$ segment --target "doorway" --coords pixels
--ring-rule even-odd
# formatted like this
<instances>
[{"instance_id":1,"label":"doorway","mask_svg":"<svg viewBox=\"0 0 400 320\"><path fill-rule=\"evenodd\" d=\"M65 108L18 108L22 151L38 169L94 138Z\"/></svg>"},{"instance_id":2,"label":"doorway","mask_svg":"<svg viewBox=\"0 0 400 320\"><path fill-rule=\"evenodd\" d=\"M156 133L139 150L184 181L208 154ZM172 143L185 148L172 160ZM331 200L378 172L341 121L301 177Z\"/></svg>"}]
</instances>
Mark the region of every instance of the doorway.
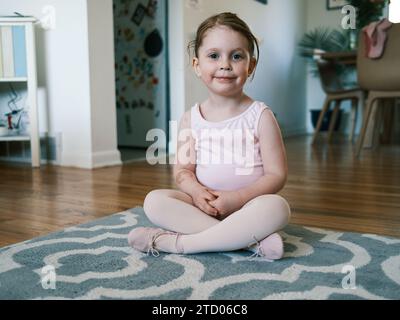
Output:
<instances>
[{"instance_id":1,"label":"doorway","mask_svg":"<svg viewBox=\"0 0 400 320\"><path fill-rule=\"evenodd\" d=\"M114 30L115 52L117 116L118 147L121 153L122 162L127 162L145 159L147 148L155 142L146 140L146 136L150 129L162 129L168 138L169 106L168 65L168 1L144 0L113 0L114 10Z\"/></svg>"}]
</instances>

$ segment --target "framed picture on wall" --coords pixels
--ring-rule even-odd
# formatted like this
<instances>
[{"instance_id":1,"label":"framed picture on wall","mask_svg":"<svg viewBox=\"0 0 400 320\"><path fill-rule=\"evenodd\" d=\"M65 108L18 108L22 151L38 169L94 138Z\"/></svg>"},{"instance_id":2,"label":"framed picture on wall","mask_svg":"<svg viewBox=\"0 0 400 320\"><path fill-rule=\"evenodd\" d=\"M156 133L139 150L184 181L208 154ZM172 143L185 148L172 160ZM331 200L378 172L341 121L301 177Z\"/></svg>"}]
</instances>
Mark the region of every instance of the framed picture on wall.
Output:
<instances>
[{"instance_id":1,"label":"framed picture on wall","mask_svg":"<svg viewBox=\"0 0 400 320\"><path fill-rule=\"evenodd\" d=\"M344 6L348 4L349 3L345 0L326 0L327 2L327 10L336 10L340 9Z\"/></svg>"}]
</instances>

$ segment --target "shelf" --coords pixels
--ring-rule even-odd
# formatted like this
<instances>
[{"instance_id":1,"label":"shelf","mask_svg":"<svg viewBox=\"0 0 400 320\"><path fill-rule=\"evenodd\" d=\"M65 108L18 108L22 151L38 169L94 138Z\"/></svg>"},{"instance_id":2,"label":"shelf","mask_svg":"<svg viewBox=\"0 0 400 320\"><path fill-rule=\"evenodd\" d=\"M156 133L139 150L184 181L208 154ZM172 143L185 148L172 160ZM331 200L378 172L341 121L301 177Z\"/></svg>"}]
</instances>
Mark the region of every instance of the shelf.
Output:
<instances>
[{"instance_id":1,"label":"shelf","mask_svg":"<svg viewBox=\"0 0 400 320\"><path fill-rule=\"evenodd\" d=\"M0 142L3 141L30 141L30 136L11 135L6 135L8 136L0 136Z\"/></svg>"},{"instance_id":2,"label":"shelf","mask_svg":"<svg viewBox=\"0 0 400 320\"><path fill-rule=\"evenodd\" d=\"M11 24L20 23L27 23L31 22L32 23L37 21L37 19L35 17L31 16L22 16L24 17L16 16L0 16L0 22L3 23L13 23Z\"/></svg>"},{"instance_id":3,"label":"shelf","mask_svg":"<svg viewBox=\"0 0 400 320\"><path fill-rule=\"evenodd\" d=\"M11 82L27 82L28 80L28 78L26 77L22 77L18 78L0 78L0 83Z\"/></svg>"}]
</instances>

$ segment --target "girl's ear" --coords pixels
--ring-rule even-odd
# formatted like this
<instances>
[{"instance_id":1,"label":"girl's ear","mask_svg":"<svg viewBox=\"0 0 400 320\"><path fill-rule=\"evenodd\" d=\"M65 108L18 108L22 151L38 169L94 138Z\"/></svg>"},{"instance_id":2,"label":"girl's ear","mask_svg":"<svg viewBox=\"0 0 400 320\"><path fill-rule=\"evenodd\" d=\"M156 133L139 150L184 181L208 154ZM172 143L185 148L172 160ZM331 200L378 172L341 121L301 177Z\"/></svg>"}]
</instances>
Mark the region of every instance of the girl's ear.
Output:
<instances>
[{"instance_id":1,"label":"girl's ear","mask_svg":"<svg viewBox=\"0 0 400 320\"><path fill-rule=\"evenodd\" d=\"M253 73L257 64L257 62L256 58L252 57L250 60L250 63L248 73L249 78Z\"/></svg>"},{"instance_id":2,"label":"girl's ear","mask_svg":"<svg viewBox=\"0 0 400 320\"><path fill-rule=\"evenodd\" d=\"M199 61L197 57L194 57L192 61L192 65L195 72L198 77L201 77L201 72L199 66Z\"/></svg>"}]
</instances>

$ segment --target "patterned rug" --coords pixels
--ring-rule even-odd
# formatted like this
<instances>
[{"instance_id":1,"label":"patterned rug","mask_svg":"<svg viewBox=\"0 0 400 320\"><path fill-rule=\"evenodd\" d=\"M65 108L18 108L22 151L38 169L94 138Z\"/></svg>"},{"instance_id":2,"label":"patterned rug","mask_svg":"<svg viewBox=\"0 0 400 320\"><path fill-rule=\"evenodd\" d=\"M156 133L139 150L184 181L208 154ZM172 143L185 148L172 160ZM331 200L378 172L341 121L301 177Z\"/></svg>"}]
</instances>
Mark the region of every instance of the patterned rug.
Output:
<instances>
[{"instance_id":1,"label":"patterned rug","mask_svg":"<svg viewBox=\"0 0 400 320\"><path fill-rule=\"evenodd\" d=\"M345 233L290 225L281 232L285 242L286 257L279 261L271 262L258 258L250 258L251 253L246 251L189 255L162 254L157 258L136 252L127 245L126 236L133 226L151 225L140 206L130 210L80 226L69 228L57 233L0 249L0 299L158 299L162 300L177 299L219 300L236 299L250 300L271 299L400 299L400 240L391 238L365 234Z\"/></svg>"}]
</instances>

